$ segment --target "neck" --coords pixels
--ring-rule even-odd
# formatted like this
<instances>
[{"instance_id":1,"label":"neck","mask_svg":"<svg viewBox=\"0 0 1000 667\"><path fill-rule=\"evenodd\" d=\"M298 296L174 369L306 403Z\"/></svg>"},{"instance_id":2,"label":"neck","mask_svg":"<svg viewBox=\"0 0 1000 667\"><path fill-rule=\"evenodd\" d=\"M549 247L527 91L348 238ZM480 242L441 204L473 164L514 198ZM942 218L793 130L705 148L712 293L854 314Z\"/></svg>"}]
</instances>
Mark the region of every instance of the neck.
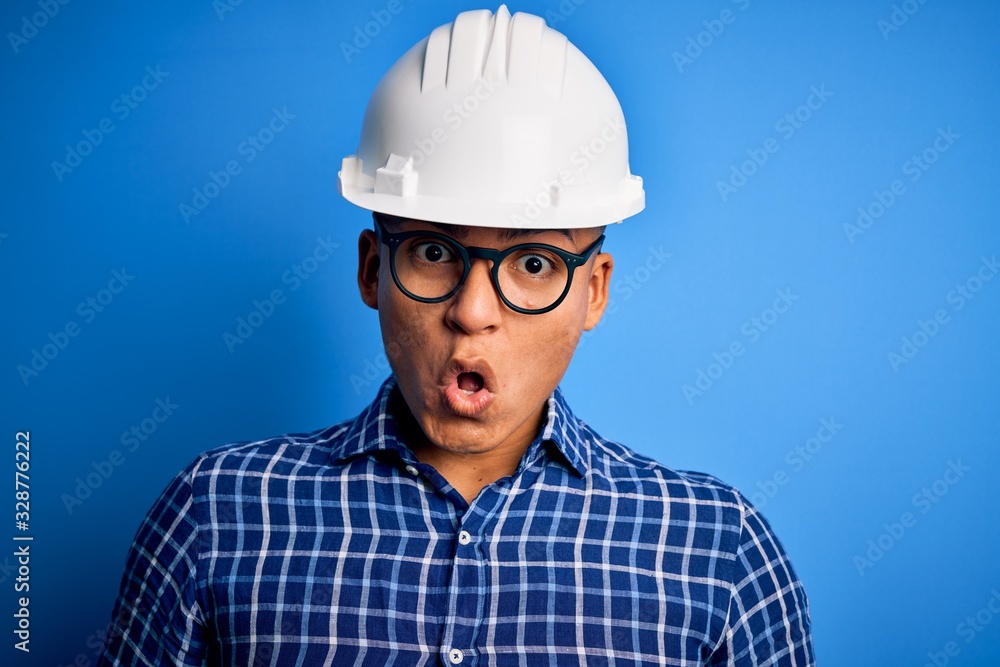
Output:
<instances>
[{"instance_id":1,"label":"neck","mask_svg":"<svg viewBox=\"0 0 1000 667\"><path fill-rule=\"evenodd\" d=\"M470 504L483 488L504 477L513 475L525 453L544 423L547 405L543 404L536 418L530 420L495 447L483 452L465 453L448 450L438 446L428 438L400 395L395 410L400 436L421 463L432 465L463 497Z\"/></svg>"}]
</instances>

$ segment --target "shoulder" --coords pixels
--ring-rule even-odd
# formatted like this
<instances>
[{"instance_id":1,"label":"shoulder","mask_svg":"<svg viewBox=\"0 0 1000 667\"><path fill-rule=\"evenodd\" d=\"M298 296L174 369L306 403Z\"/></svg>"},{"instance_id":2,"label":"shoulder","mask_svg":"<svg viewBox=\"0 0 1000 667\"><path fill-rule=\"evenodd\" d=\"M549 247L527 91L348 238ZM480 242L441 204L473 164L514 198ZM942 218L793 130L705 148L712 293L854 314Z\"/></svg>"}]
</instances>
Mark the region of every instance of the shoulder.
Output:
<instances>
[{"instance_id":1,"label":"shoulder","mask_svg":"<svg viewBox=\"0 0 1000 667\"><path fill-rule=\"evenodd\" d=\"M287 475L295 471L318 470L328 465L332 452L352 425L352 419L331 426L309 432L281 434L258 440L231 442L205 451L196 456L178 475L197 489L208 481L240 477L260 477L265 474Z\"/></svg>"},{"instance_id":2,"label":"shoulder","mask_svg":"<svg viewBox=\"0 0 1000 667\"><path fill-rule=\"evenodd\" d=\"M645 488L659 487L672 498L708 503L740 513L745 512L745 500L736 488L714 476L703 472L676 469L648 456L644 455L621 443L603 437L581 422L586 439L590 456L590 466L594 474L611 481L640 480Z\"/></svg>"},{"instance_id":3,"label":"shoulder","mask_svg":"<svg viewBox=\"0 0 1000 667\"><path fill-rule=\"evenodd\" d=\"M621 443L604 438L580 421L582 427L580 431L594 484L625 495L635 494L641 498L663 502L665 513L672 515L671 520L681 517L711 532L723 534L721 545L725 550L735 553L752 546L770 552L771 556L784 553L779 541L767 519L736 487L709 473L672 468Z\"/></svg>"},{"instance_id":4,"label":"shoulder","mask_svg":"<svg viewBox=\"0 0 1000 667\"><path fill-rule=\"evenodd\" d=\"M674 470L617 442L605 439L590 430L593 440L591 444L594 474L620 485L620 480L632 479L641 481L640 489L647 495L658 492L664 499L664 515L672 529L682 527L681 536L688 537L688 529L693 525L695 543L712 544L713 552L719 555L724 566L720 574L740 603L754 609L758 601L753 596L786 596L787 607L805 619L797 622L808 624L807 599L787 553L768 520L738 489L714 476L702 472Z\"/></svg>"}]
</instances>

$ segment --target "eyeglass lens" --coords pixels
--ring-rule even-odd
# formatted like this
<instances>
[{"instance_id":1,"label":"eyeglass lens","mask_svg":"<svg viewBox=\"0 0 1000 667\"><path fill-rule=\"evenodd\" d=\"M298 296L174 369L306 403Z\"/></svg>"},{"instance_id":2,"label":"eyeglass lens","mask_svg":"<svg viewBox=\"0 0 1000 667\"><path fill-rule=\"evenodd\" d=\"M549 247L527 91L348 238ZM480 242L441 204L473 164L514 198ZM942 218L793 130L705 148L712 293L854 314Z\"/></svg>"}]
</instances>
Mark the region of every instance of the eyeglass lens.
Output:
<instances>
[{"instance_id":1,"label":"eyeglass lens","mask_svg":"<svg viewBox=\"0 0 1000 667\"><path fill-rule=\"evenodd\" d=\"M570 272L564 260L556 254L542 247L526 247L508 254L502 261L497 273L500 291L513 305L530 310L546 308L556 302L566 288ZM406 289L420 298L435 299L445 296L457 287L464 273L464 264L461 252L455 245L437 237L418 237L407 238L399 245L394 258L397 277Z\"/></svg>"}]
</instances>

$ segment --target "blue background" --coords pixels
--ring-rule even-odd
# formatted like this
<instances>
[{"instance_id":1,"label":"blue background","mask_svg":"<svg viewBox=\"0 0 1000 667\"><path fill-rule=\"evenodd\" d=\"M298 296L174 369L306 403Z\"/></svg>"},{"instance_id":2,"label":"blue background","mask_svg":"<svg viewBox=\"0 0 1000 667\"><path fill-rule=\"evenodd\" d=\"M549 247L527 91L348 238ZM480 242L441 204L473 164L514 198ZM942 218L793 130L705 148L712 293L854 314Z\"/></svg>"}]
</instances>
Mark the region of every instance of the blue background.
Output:
<instances>
[{"instance_id":1,"label":"blue background","mask_svg":"<svg viewBox=\"0 0 1000 667\"><path fill-rule=\"evenodd\" d=\"M595 62L619 95L629 126L632 171L644 177L648 208L610 231L606 248L616 256L612 311L581 346L563 384L574 409L603 434L676 468L710 471L750 495L772 521L810 595L817 655L823 665L923 665L955 641L948 665L1000 664L1000 617L986 610L975 632L959 625L1000 594L997 468L1000 280L976 282L999 249L996 177L1000 5L986 1L906 3L876 2L631 2L515 2L510 9L543 14ZM357 234L371 220L335 193L340 158L355 150L365 103L380 76L407 48L472 3L401 1L402 10L364 47L346 57L342 49L385 3L243 3L221 11L209 0L175 3L68 3L34 33L21 20L41 11L36 1L16 0L0 9L3 219L0 240L2 439L8 442L4 478L11 479L15 431L31 430L31 655L12 650L12 546L0 549L0 632L4 664L91 664L108 623L129 542L141 518L168 480L200 451L231 441L319 428L357 414L386 375L376 314L362 305L355 287ZM245 342L228 346L222 337L276 288L287 297ZM232 159L241 171L188 223L178 209ZM58 175L52 166L104 120L114 127L71 172ZM133 452L122 447L122 434L153 416L157 398L178 406ZM316 250L318 237L340 246L295 290L282 277ZM70 512L64 499L117 449L125 459ZM275 108L295 115L250 162L239 145L269 123ZM70 321L80 328L36 376L18 372ZM862 233L845 228L898 180L904 189ZM902 363L890 361L940 309L948 319ZM115 99L143 84L147 66L168 73L128 112ZM135 277L118 295L100 292L122 268ZM914 181L907 162L926 151L935 161ZM735 169L753 173L724 197L718 187ZM784 314L767 313L780 289L797 297ZM762 165L744 164L771 137L778 147ZM824 419L841 425L826 443L814 440ZM960 308L951 290L981 288ZM78 304L114 296L99 314ZM792 135L780 121L789 113L801 116ZM814 86L828 98L803 109ZM968 470L943 482L950 461ZM13 546L13 515L0 537ZM723 353L737 341L744 353L729 360ZM0 507L13 514L13 487ZM914 498L928 488L935 502ZM909 511L909 526L892 528Z\"/></svg>"}]
</instances>

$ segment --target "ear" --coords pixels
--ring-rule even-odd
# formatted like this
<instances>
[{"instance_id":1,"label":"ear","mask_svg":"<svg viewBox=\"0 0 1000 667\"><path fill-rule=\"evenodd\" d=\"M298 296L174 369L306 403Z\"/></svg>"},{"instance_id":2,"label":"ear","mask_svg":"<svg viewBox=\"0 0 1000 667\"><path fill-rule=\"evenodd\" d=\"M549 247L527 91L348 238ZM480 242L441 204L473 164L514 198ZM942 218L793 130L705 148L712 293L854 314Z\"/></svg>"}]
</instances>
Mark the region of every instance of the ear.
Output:
<instances>
[{"instance_id":1,"label":"ear","mask_svg":"<svg viewBox=\"0 0 1000 667\"><path fill-rule=\"evenodd\" d=\"M590 330L597 326L608 304L609 286L614 264L612 254L602 252L596 256L590 275L588 287L588 310L583 330Z\"/></svg>"},{"instance_id":2,"label":"ear","mask_svg":"<svg viewBox=\"0 0 1000 667\"><path fill-rule=\"evenodd\" d=\"M380 266L381 262L380 257L381 246L372 230L366 229L361 232L358 242L358 283L362 300L367 305L373 309L378 309L378 294Z\"/></svg>"}]
</instances>

